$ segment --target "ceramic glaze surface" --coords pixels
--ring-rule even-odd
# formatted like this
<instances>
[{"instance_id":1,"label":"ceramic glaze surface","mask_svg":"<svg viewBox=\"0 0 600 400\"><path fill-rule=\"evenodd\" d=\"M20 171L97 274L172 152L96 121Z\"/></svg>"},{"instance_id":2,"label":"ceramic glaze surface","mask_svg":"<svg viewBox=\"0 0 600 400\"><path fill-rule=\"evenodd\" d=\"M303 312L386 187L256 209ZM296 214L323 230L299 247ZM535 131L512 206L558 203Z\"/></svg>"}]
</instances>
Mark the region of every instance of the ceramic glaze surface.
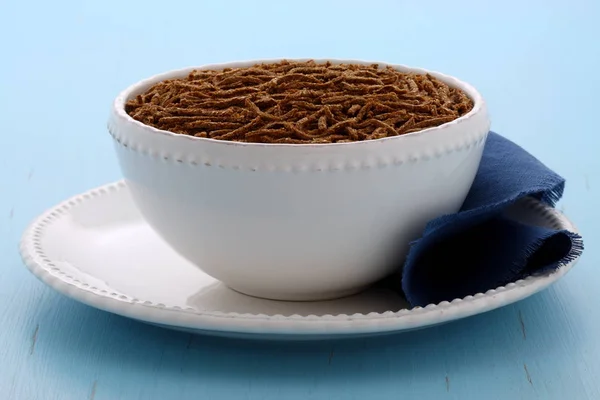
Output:
<instances>
[{"instance_id":1,"label":"ceramic glaze surface","mask_svg":"<svg viewBox=\"0 0 600 400\"><path fill-rule=\"evenodd\" d=\"M395 270L407 251L409 242L417 238L429 220L458 210L467 194L477 170L490 123L484 101L474 88L452 77L433 72L435 76L453 86L462 88L474 101L474 109L461 118L440 126L401 136L362 142L322 145L287 145L228 142L173 134L144 125L125 114L124 103L160 80L186 76L194 67L151 77L125 90L115 100L109 123L109 130L115 140L116 153L135 202L148 222L177 251L207 273L239 291L260 297L291 300L319 300L339 297L357 292ZM204 66L197 69L217 69L248 66L264 60ZM424 73L429 71L393 65L397 70ZM331 60L336 63L374 63L354 60Z\"/></svg>"},{"instance_id":2,"label":"ceramic glaze surface","mask_svg":"<svg viewBox=\"0 0 600 400\"><path fill-rule=\"evenodd\" d=\"M449 302L410 309L400 294L391 289L391 285L376 285L361 293L334 300L304 302L267 300L238 293L203 272L170 248L146 222L136 207L124 182L102 187L67 200L38 218L23 236L21 251L25 263L36 276L57 290L87 304L112 312L165 327L191 332L237 337L280 339L326 339L406 331L443 323L491 310L530 296L561 278L575 263L570 264L555 272L528 278L482 293ZM532 200L526 200L509 210L512 218L527 223L574 231L575 227L563 215Z\"/></svg>"}]
</instances>

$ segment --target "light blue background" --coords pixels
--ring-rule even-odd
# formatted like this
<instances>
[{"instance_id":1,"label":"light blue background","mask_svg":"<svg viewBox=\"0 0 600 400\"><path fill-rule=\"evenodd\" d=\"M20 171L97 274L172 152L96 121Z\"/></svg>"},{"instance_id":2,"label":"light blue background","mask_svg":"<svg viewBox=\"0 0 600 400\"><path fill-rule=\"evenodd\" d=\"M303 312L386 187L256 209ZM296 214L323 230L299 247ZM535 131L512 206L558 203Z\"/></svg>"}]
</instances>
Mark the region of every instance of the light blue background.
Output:
<instances>
[{"instance_id":1,"label":"light blue background","mask_svg":"<svg viewBox=\"0 0 600 400\"><path fill-rule=\"evenodd\" d=\"M287 2L113 1L2 1L0 8L0 398L22 400L214 398L257 399L362 399L367 397L397 399L600 399L600 280L598 238L600 179L599 138L600 3L596 1L307 1ZM354 58L378 60L424 67L458 76L478 87L489 103L495 130L518 142L568 179L567 193L561 207L580 226L588 246L580 263L566 278L542 294L500 310L441 327L390 337L337 342L292 344L244 342L186 335L148 326L86 307L50 291L24 269L17 254L17 242L26 224L40 212L73 194L120 178L105 123L111 99L124 87L152 74L179 67L216 62L281 56Z\"/></svg>"}]
</instances>

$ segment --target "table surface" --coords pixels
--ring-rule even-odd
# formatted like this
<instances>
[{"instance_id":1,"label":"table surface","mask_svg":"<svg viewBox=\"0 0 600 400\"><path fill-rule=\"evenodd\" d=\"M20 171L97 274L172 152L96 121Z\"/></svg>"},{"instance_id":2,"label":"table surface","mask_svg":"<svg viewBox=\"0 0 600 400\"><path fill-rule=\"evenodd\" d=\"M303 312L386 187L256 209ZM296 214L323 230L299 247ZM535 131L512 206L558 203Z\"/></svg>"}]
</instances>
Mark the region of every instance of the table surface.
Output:
<instances>
[{"instance_id":1,"label":"table surface","mask_svg":"<svg viewBox=\"0 0 600 400\"><path fill-rule=\"evenodd\" d=\"M1 400L221 398L250 399L362 399L368 397L398 399L600 399L600 289L598 213L594 206L600 203L600 158L595 157L600 143L597 128L600 57L600 3L593 1L378 1L368 8L363 1L239 2L108 1L2 2L0 16L0 123L3 139L0 174L0 394ZM579 225L588 246L578 266L552 288L512 306L440 327L382 338L312 343L247 342L188 335L153 327L87 307L53 292L28 273L17 254L17 243L24 228L38 213L73 194L121 178L105 126L110 100L123 88L140 79L173 68L224 61L276 57L350 58L388 61L448 72L477 86L488 101L495 130L516 141L568 179L567 192L559 207Z\"/></svg>"}]
</instances>

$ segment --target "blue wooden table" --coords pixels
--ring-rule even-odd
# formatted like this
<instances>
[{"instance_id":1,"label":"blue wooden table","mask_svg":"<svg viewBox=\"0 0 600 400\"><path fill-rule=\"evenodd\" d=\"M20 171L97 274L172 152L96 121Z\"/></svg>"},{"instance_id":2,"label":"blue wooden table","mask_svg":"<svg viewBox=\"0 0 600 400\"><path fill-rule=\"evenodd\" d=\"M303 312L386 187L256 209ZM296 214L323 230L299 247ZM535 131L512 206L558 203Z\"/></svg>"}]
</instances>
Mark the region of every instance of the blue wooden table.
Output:
<instances>
[{"instance_id":1,"label":"blue wooden table","mask_svg":"<svg viewBox=\"0 0 600 400\"><path fill-rule=\"evenodd\" d=\"M600 169L598 124L600 83L600 4L596 1L376 1L221 2L177 1L25 1L0 4L0 129L2 137L0 168L0 398L14 400L91 399L95 400L224 398L241 399L363 399L367 396L394 399L600 399L600 250L599 241ZM214 62L273 57L360 58L419 66L455 75L477 86L488 101L494 129L521 144L568 179L567 193L560 207L577 223L588 246L578 266L554 287L527 300L490 313L432 329L382 338L316 343L278 343L233 341L171 332L98 311L58 295L28 274L17 255L17 242L27 223L44 209L78 192L121 178L105 126L109 105L119 90L140 79L169 69Z\"/></svg>"}]
</instances>

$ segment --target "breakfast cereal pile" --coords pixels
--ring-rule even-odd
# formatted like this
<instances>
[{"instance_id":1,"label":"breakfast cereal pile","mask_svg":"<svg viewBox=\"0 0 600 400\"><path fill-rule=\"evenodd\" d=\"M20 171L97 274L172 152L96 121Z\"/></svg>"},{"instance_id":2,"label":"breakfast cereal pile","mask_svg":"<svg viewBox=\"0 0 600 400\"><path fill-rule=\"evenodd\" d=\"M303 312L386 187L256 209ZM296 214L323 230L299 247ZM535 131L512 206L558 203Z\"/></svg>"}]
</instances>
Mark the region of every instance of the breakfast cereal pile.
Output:
<instances>
[{"instance_id":1,"label":"breakfast cereal pile","mask_svg":"<svg viewBox=\"0 0 600 400\"><path fill-rule=\"evenodd\" d=\"M229 68L221 70L194 70L186 78L161 81L126 103L125 110L134 119L156 128L180 134L220 140L260 143L286 143L293 144L354 142L402 135L447 123L469 112L473 107L473 102L462 90L450 86L430 75L399 72L390 67L381 68L377 65L364 65L282 61L278 63L257 65L244 68Z\"/></svg>"}]
</instances>

